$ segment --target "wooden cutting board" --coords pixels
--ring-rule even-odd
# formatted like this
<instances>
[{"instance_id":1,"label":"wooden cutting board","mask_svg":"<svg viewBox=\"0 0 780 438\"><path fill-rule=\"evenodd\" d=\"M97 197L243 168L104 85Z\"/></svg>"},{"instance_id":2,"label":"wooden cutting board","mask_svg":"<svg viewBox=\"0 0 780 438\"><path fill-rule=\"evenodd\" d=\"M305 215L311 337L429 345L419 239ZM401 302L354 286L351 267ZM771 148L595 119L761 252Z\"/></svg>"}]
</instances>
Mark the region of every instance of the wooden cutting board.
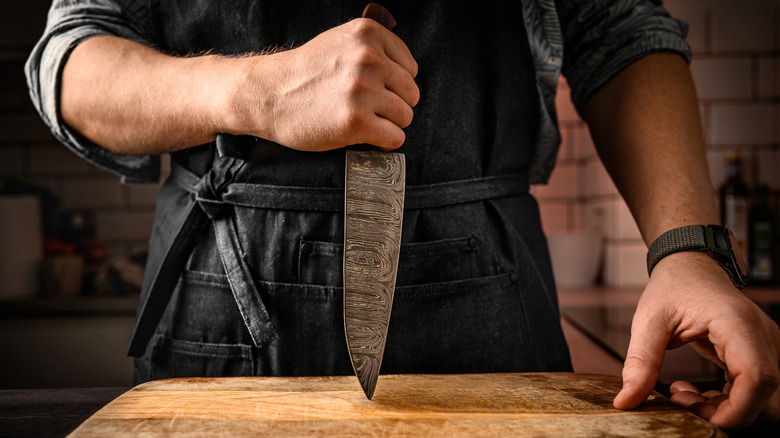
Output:
<instances>
[{"instance_id":1,"label":"wooden cutting board","mask_svg":"<svg viewBox=\"0 0 780 438\"><path fill-rule=\"evenodd\" d=\"M619 377L588 374L554 373L507 373L502 374L446 375L380 375L374 400L367 400L355 376L282 378L278 377L217 378L187 378L153 381L135 387L102 408L74 431L70 437L175 436L252 436L446 436L450 437L501 436L601 437L605 436L668 437L726 437L720 430L655 393L639 409L622 411L612 408L612 400L619 390L621 382Z\"/></svg>"}]
</instances>

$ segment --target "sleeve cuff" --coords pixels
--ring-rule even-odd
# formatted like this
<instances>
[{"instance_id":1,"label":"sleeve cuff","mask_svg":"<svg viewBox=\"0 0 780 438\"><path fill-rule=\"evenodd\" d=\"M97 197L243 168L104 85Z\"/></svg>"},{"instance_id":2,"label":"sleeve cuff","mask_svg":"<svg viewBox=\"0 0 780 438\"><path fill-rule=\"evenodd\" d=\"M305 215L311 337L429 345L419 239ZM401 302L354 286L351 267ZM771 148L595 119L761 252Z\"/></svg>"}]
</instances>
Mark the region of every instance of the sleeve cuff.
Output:
<instances>
[{"instance_id":1,"label":"sleeve cuff","mask_svg":"<svg viewBox=\"0 0 780 438\"><path fill-rule=\"evenodd\" d=\"M145 43L129 29L123 29L119 24L108 19L104 22L80 23L75 20L64 20L49 28L33 50L25 67L30 94L35 107L44 121L49 127L54 137L82 158L100 167L121 177L122 183L154 183L160 179L160 156L142 155L141 156L118 154L107 150L89 141L70 128L62 121L59 111L59 96L62 70L70 54L78 44L92 37L104 35L118 35Z\"/></svg>"},{"instance_id":2,"label":"sleeve cuff","mask_svg":"<svg viewBox=\"0 0 780 438\"><path fill-rule=\"evenodd\" d=\"M627 45L622 46L615 51L605 52L603 57L599 57L600 65L596 68L576 68L569 72L569 82L572 87L571 97L577 111L582 114L585 104L591 96L625 68L645 56L660 52L673 52L682 56L688 64L691 60L691 53L689 45L683 39L676 35L653 35L642 38ZM588 61L588 66L594 63Z\"/></svg>"}]
</instances>

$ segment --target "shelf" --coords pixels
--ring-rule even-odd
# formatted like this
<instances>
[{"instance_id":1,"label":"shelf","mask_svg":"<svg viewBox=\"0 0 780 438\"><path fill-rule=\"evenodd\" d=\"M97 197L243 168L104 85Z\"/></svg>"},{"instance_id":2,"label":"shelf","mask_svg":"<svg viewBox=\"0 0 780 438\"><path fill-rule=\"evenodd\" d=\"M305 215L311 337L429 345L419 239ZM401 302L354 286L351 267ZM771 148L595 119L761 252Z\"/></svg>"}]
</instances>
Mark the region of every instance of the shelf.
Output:
<instances>
[{"instance_id":1,"label":"shelf","mask_svg":"<svg viewBox=\"0 0 780 438\"><path fill-rule=\"evenodd\" d=\"M0 319L29 318L56 318L79 317L135 317L138 304L138 296L133 297L86 297L64 298L39 298L16 300L0 301Z\"/></svg>"}]
</instances>

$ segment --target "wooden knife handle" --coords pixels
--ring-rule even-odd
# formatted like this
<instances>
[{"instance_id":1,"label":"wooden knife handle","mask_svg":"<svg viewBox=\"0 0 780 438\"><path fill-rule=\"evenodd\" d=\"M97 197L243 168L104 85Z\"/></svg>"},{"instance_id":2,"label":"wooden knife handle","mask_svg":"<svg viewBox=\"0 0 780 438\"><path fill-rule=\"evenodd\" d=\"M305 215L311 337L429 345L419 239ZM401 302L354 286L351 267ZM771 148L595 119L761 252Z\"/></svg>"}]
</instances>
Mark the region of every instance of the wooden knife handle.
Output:
<instances>
[{"instance_id":1,"label":"wooden knife handle","mask_svg":"<svg viewBox=\"0 0 780 438\"><path fill-rule=\"evenodd\" d=\"M387 9L380 5L372 2L367 4L362 13L362 17L372 19L378 22L391 31L396 26L397 22Z\"/></svg>"}]
</instances>

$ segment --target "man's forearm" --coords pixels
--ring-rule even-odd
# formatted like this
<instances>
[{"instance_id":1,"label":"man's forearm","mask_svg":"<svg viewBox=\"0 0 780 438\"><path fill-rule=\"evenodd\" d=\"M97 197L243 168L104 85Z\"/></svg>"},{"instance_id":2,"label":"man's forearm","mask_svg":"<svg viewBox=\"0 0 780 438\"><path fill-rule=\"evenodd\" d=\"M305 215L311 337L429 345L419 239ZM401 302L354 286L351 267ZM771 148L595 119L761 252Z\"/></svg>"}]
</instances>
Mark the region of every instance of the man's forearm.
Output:
<instances>
[{"instance_id":1,"label":"man's forearm","mask_svg":"<svg viewBox=\"0 0 780 438\"><path fill-rule=\"evenodd\" d=\"M82 135L106 149L125 154L151 154L191 147L211 141L220 132L261 137L291 148L306 151L322 151L365 142L388 150L400 147L406 137L402 129L411 124L414 108L420 97L415 80L417 64L403 41L375 20L356 19L322 33L302 46L277 53L233 58L211 55L188 57L173 57L129 40L116 37L97 37L84 41L74 49L64 68L60 98L60 109L63 120Z\"/></svg>"},{"instance_id":2,"label":"man's forearm","mask_svg":"<svg viewBox=\"0 0 780 438\"><path fill-rule=\"evenodd\" d=\"M93 142L115 152L129 154L154 154L199 145L213 140L217 132L233 129L231 93L242 71L238 64L242 60L213 56L205 56L184 58L170 56L132 41L117 37L103 36L87 40L74 49L64 68L60 98L60 110L64 122Z\"/></svg>"},{"instance_id":3,"label":"man's forearm","mask_svg":"<svg viewBox=\"0 0 780 438\"><path fill-rule=\"evenodd\" d=\"M592 96L585 106L584 117L589 126L601 158L631 210L648 245L667 230L683 225L719 223L719 219L713 190L709 176L696 94L687 65L677 54L660 53L647 56L628 67Z\"/></svg>"}]
</instances>

